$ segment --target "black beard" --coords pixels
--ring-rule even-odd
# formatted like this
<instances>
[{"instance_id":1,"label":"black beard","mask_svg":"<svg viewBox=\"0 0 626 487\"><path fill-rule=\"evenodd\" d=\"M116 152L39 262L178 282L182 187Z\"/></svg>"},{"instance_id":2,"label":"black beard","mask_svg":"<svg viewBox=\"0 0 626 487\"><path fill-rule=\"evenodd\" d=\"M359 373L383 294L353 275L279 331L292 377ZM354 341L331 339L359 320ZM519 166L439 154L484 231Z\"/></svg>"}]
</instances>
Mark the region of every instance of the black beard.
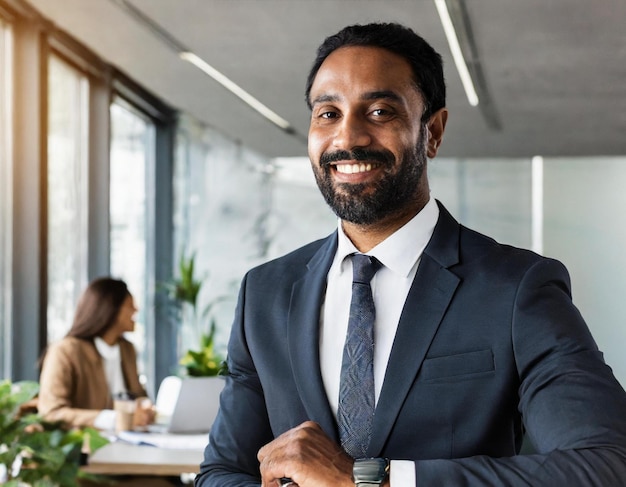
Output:
<instances>
[{"instance_id":1,"label":"black beard","mask_svg":"<svg viewBox=\"0 0 626 487\"><path fill-rule=\"evenodd\" d=\"M415 147L404 152L400 161L396 161L392 153L388 151L375 151L358 149L351 152L343 151L322 154L318 167L314 167L314 174L319 188L324 198L335 214L342 220L361 225L367 225L375 223L390 215L401 211L412 201L416 199L420 181L427 163L424 135L426 131L422 131ZM382 179L375 183L375 190L366 195L362 193L373 183L362 183L354 184L340 183L335 187L332 179L330 162L337 162L343 160L357 160L380 163L385 173ZM397 166L397 173L392 172Z\"/></svg>"}]
</instances>

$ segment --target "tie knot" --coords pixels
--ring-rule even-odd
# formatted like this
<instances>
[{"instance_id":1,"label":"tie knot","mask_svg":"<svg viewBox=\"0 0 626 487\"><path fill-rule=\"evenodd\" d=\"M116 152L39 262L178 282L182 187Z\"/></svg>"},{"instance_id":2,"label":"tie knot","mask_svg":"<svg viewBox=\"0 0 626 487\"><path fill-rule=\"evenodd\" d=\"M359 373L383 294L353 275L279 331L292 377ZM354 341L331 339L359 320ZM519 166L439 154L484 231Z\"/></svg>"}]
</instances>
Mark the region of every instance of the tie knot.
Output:
<instances>
[{"instance_id":1,"label":"tie knot","mask_svg":"<svg viewBox=\"0 0 626 487\"><path fill-rule=\"evenodd\" d=\"M367 284L369 284L374 275L381 266L381 264L375 257L363 254L352 254L353 276L353 282L357 282Z\"/></svg>"}]
</instances>

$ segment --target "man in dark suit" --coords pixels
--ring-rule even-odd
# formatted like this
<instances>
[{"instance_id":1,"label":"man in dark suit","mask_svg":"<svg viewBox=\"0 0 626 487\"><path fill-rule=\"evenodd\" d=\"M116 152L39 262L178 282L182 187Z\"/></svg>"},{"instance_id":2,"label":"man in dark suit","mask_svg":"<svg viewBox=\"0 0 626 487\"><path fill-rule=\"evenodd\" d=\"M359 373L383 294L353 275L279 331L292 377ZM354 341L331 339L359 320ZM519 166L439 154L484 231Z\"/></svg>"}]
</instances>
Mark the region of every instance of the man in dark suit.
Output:
<instances>
[{"instance_id":1,"label":"man in dark suit","mask_svg":"<svg viewBox=\"0 0 626 487\"><path fill-rule=\"evenodd\" d=\"M446 126L445 89L440 56L420 37L396 23L349 27L323 42L308 79L307 98L312 111L308 151L320 190L341 221L336 233L250 271L243 280L229 345L227 382L196 486L280 485L289 482L300 487L349 486L617 486L626 484L626 395L604 360L571 298L568 272L559 262L498 243L458 224L440 203L430 198L426 162L436 156ZM354 402L371 392L375 404L362 455L347 454L340 409L352 407L343 396L343 349L349 321L354 254L368 254L380 262L371 283L375 308L373 385L365 381ZM519 456L525 430L538 453Z\"/></svg>"}]
</instances>

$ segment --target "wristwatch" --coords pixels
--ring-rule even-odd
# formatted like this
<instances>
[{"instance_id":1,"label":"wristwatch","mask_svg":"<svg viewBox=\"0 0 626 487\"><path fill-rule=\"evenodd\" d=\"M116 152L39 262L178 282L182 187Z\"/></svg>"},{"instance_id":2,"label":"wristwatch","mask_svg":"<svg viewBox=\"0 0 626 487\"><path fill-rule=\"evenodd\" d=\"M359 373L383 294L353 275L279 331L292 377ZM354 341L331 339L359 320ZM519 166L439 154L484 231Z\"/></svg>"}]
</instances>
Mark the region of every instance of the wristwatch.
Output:
<instances>
[{"instance_id":1,"label":"wristwatch","mask_svg":"<svg viewBox=\"0 0 626 487\"><path fill-rule=\"evenodd\" d=\"M389 469L389 460L385 458L363 458L361 459L356 459L353 466L353 478L356 487L377 487L381 485L387 477Z\"/></svg>"}]
</instances>

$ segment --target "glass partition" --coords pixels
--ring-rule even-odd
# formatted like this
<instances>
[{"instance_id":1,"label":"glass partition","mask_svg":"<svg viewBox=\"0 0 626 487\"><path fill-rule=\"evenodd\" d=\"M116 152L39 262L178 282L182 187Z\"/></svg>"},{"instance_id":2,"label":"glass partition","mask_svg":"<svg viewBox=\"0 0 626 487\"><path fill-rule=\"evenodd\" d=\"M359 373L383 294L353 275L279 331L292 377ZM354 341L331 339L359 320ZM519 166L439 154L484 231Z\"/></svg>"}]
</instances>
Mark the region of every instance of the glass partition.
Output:
<instances>
[{"instance_id":1,"label":"glass partition","mask_svg":"<svg viewBox=\"0 0 626 487\"><path fill-rule=\"evenodd\" d=\"M181 254L195 255L195 276L203 281L196 304L202 319L198 326L200 333L208 332L212 319L216 325L216 348L225 353L240 282L246 270L269 258L279 222L272 215L272 194L274 171L269 159L246 148L188 117L182 117L177 133L174 179L174 217L175 267ZM183 323L179 351L197 347L198 337L187 333ZM173 274L179 274L176 267ZM282 231L288 232L283 226Z\"/></svg>"},{"instance_id":2,"label":"glass partition","mask_svg":"<svg viewBox=\"0 0 626 487\"><path fill-rule=\"evenodd\" d=\"M87 142L88 130L88 82L84 75L55 56L51 56L49 61L48 154L47 182L48 258L48 293L47 318L48 342L55 341L63 337L71 325L78 297L87 284L87 248L88 180L87 176L88 158Z\"/></svg>"},{"instance_id":3,"label":"glass partition","mask_svg":"<svg viewBox=\"0 0 626 487\"><path fill-rule=\"evenodd\" d=\"M623 215L626 204L626 193L623 188L626 177L626 157L588 157L584 158L545 158L544 166L544 253L565 263L571 275L573 298L586 320L598 344L622 385L626 386L626 356L623 350L626 339L626 301L624 297L626 293L626 220Z\"/></svg>"},{"instance_id":4,"label":"glass partition","mask_svg":"<svg viewBox=\"0 0 626 487\"><path fill-rule=\"evenodd\" d=\"M429 162L428 170L432 196L440 200L450 213L460 222L503 243L531 249L532 241L532 167L530 159L496 159L482 160L436 159Z\"/></svg>"}]
</instances>

